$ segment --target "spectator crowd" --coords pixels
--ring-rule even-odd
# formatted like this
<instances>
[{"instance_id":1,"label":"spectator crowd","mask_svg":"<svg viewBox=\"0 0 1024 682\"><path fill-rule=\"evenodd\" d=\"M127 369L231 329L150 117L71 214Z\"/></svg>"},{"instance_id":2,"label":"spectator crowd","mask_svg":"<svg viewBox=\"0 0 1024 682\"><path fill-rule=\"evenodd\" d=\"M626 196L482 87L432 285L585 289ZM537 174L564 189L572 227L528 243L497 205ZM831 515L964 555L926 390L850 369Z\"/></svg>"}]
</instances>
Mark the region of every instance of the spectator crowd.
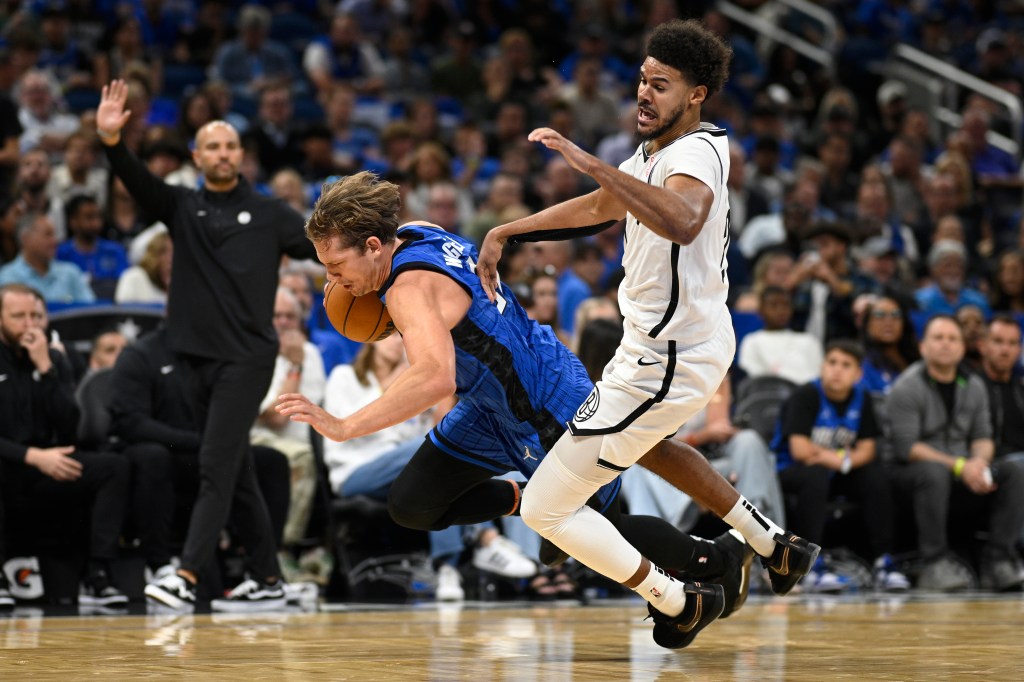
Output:
<instances>
[{"instance_id":1,"label":"spectator crowd","mask_svg":"<svg viewBox=\"0 0 1024 682\"><path fill-rule=\"evenodd\" d=\"M841 29L836 43L827 42L822 22L764 0L734 3L831 52L830 64L814 62L785 43L766 43L708 1L636 0L618 3L467 0L211 1L25 0L0 4L0 564L57 532L63 513L84 518L80 603L112 606L128 600L111 576L119 553L138 547L153 580L175 569L181 528L198 486L196 462L205 416L188 398L189 370L167 345L165 328L137 339L123 330L97 327L86 355L59 342L47 319L61 309L102 304L164 306L172 283L173 239L112 171L95 132L100 89L114 78L126 81L129 118L120 139L164 183L197 189L204 180L192 159L197 131L213 120L227 121L240 133L244 182L307 218L325 182L368 169L400 186L405 221L425 220L480 243L489 229L595 189L560 156L526 140L531 129L548 125L612 166L635 152L637 62L649 30L669 19L698 17L729 42L734 54L726 89L704 105L705 119L729 130L730 300L740 341L733 372L710 406L674 436L700 448L749 500L825 550L804 590L1020 589L1024 583L1024 369L1020 363L1024 284L1022 129L996 101L966 90L958 94L955 119L939 119L913 89L887 72L886 61L898 43L917 47L1018 98L1024 93L1024 13L1013 3L894 0L822 1ZM380 394L406 362L400 339L361 347L334 332L320 309L321 265L284 257L273 312L280 347L270 387L251 432L253 460L286 580L323 582L332 567L319 542L318 479L333 499L380 499L423 435L452 405L357 442L321 446L304 425L286 421L272 409L277 394L299 391L344 416ZM535 321L552 326L597 377L622 333L617 301L624 233L620 223L588 239L507 246L501 273ZM568 572L537 565L539 539L515 520L430 534L429 546L440 599L462 599L465 566L508 579L536 597L565 596L577 588ZM627 506L691 529L706 521L688 499L647 472L629 471L622 482ZM0 606L13 604L8 576L0 570ZM107 420L95 428L95 401L102 401ZM11 526L31 516L31 533Z\"/></svg>"}]
</instances>

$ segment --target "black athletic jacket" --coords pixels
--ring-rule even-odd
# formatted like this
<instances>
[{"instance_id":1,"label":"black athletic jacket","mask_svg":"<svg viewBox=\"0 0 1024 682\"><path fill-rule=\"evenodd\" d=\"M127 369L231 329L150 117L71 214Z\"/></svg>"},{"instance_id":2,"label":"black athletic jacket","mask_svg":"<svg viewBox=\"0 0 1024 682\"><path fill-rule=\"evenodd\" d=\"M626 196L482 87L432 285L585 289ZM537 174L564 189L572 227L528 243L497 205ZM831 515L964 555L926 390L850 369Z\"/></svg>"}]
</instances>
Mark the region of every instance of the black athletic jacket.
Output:
<instances>
[{"instance_id":1,"label":"black athletic jacket","mask_svg":"<svg viewBox=\"0 0 1024 682\"><path fill-rule=\"evenodd\" d=\"M57 351L50 349L49 353L54 368L45 375L39 375L27 353L23 349L0 342L0 458L23 463L28 447L48 448L53 446L74 444L80 412L74 398L72 375L69 365Z\"/></svg>"},{"instance_id":2,"label":"black athletic jacket","mask_svg":"<svg viewBox=\"0 0 1024 682\"><path fill-rule=\"evenodd\" d=\"M167 224L175 247L167 312L169 346L175 352L247 364L272 364L279 348L272 320L280 259L283 253L298 259L316 259L315 247L304 237L303 218L279 199L257 195L243 177L231 192L212 192L205 189L195 190L167 185L149 171L122 143L105 147L112 169L135 199L150 214Z\"/></svg>"}]
</instances>

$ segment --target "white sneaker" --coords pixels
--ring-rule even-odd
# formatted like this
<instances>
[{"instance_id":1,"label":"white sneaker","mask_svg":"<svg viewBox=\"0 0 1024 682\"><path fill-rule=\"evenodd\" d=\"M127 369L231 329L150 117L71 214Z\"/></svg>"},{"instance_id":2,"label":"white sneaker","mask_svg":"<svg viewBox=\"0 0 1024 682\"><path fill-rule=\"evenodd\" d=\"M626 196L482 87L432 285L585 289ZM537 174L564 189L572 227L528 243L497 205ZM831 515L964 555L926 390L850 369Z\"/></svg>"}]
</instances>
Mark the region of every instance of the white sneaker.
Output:
<instances>
[{"instance_id":1,"label":"white sneaker","mask_svg":"<svg viewBox=\"0 0 1024 682\"><path fill-rule=\"evenodd\" d=\"M283 585L283 581L279 580L273 586L253 579L248 578L231 590L225 598L212 600L211 607L213 611L234 612L250 612L276 610L284 608L287 602Z\"/></svg>"},{"instance_id":2,"label":"white sneaker","mask_svg":"<svg viewBox=\"0 0 1024 682\"><path fill-rule=\"evenodd\" d=\"M909 579L901 572L896 570L894 562L890 556L886 554L881 556L875 561L873 581L876 589L881 591L890 592L904 592L910 589L911 585Z\"/></svg>"},{"instance_id":3,"label":"white sneaker","mask_svg":"<svg viewBox=\"0 0 1024 682\"><path fill-rule=\"evenodd\" d=\"M458 570L454 567L448 564L442 564L437 571L437 586L435 594L436 601L463 601L465 598L465 593L461 585L462 577Z\"/></svg>"},{"instance_id":4,"label":"white sneaker","mask_svg":"<svg viewBox=\"0 0 1024 682\"><path fill-rule=\"evenodd\" d=\"M319 589L316 583L308 581L302 582L284 582L283 588L287 603L292 604L315 602L319 596Z\"/></svg>"},{"instance_id":5,"label":"white sneaker","mask_svg":"<svg viewBox=\"0 0 1024 682\"><path fill-rule=\"evenodd\" d=\"M492 540L490 544L479 547L475 550L472 563L479 570L511 578L526 578L534 576L537 572L537 565L525 556L517 545L503 536L499 535Z\"/></svg>"},{"instance_id":6,"label":"white sneaker","mask_svg":"<svg viewBox=\"0 0 1024 682\"><path fill-rule=\"evenodd\" d=\"M808 593L835 594L847 591L850 587L850 581L848 577L829 571L820 555L815 564L802 581L803 590Z\"/></svg>"},{"instance_id":7,"label":"white sneaker","mask_svg":"<svg viewBox=\"0 0 1024 682\"><path fill-rule=\"evenodd\" d=\"M176 611L190 611L194 609L196 598L195 588L184 578L173 571L158 580L147 585L144 590L148 601Z\"/></svg>"}]
</instances>

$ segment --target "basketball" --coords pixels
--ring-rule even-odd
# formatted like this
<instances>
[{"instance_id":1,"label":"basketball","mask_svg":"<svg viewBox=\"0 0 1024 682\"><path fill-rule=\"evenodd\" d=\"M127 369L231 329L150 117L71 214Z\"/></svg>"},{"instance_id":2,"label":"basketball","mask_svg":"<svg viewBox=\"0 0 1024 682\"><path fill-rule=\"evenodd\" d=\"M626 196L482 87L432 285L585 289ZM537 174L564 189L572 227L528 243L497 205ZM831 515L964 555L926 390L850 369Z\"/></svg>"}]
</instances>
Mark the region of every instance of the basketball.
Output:
<instances>
[{"instance_id":1,"label":"basketball","mask_svg":"<svg viewBox=\"0 0 1024 682\"><path fill-rule=\"evenodd\" d=\"M396 329L386 308L375 294L370 294L354 297L341 286L336 286L336 282L331 281L325 286L324 307L331 324L344 336L356 342L375 342L390 336Z\"/></svg>"}]
</instances>

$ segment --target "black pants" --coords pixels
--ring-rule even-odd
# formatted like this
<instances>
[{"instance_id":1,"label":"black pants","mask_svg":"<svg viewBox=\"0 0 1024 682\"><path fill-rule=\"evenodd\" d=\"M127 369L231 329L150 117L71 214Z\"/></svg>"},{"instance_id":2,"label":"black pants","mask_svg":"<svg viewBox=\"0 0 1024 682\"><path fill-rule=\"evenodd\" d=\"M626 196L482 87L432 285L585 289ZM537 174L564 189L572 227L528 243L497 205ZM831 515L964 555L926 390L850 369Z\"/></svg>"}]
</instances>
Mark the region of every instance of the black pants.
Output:
<instances>
[{"instance_id":1,"label":"black pants","mask_svg":"<svg viewBox=\"0 0 1024 682\"><path fill-rule=\"evenodd\" d=\"M985 496L974 495L960 480L955 478L949 468L940 463L921 461L901 464L895 468L894 475L898 490L911 498L918 537L918 546L924 560L940 556L949 550L948 524L951 513L978 526L988 528L989 538L986 549L999 555L1013 556L1013 548L1020 536L1024 520L1024 467L1020 462L998 461L993 471L996 490Z\"/></svg>"},{"instance_id":2,"label":"black pants","mask_svg":"<svg viewBox=\"0 0 1024 682\"><path fill-rule=\"evenodd\" d=\"M273 532L266 505L258 487L249 439L249 431L258 413L259 405L268 390L273 371L273 365L256 366L185 356L199 415L204 418L203 437L198 457L200 482L198 495L190 520L181 560L182 568L198 573L212 560L220 530L224 528L233 507L237 524L236 531L249 556L249 569L260 579L280 575Z\"/></svg>"},{"instance_id":3,"label":"black pants","mask_svg":"<svg viewBox=\"0 0 1024 682\"><path fill-rule=\"evenodd\" d=\"M194 509L199 479L198 452L172 451L165 446L155 443L140 443L127 447L122 454L131 462L132 480L132 498L129 516L139 540L144 558L151 569L166 565L174 553L173 531L176 514L180 509L189 512ZM290 499L290 470L287 458L278 451L266 447L254 446L252 452L260 491L266 502L276 543L280 542L287 516ZM233 512L229 522L233 528L239 525Z\"/></svg>"},{"instance_id":4,"label":"black pants","mask_svg":"<svg viewBox=\"0 0 1024 682\"><path fill-rule=\"evenodd\" d=\"M109 561L115 559L125 514L125 501L128 497L130 477L128 461L119 454L104 452L75 452L72 457L82 463L82 475L74 481L58 482L29 465L0 460L0 476L2 495L0 502L0 560L5 558L4 538L8 519L4 512L5 502L8 509L14 512L10 517L12 522L32 524L32 535L29 540L40 540L39 535L45 538L66 538L65 528L79 518L85 509L89 519L89 558L98 561Z\"/></svg>"},{"instance_id":5,"label":"black pants","mask_svg":"<svg viewBox=\"0 0 1024 682\"><path fill-rule=\"evenodd\" d=\"M891 487L885 468L876 460L842 475L821 465L809 466L796 462L779 472L780 483L787 501L787 515L789 530L816 544L821 544L828 518L827 502L843 494L858 502L861 508L861 518L868 543L875 557L893 551L894 537L894 519Z\"/></svg>"},{"instance_id":6,"label":"black pants","mask_svg":"<svg viewBox=\"0 0 1024 682\"><path fill-rule=\"evenodd\" d=\"M492 520L509 513L514 503L515 495L512 485L506 480L495 479L492 471L453 457L440 450L428 438L393 483L388 501L390 515L398 524L418 530L440 530L453 525L467 525ZM658 517L622 515L617 496L603 513L641 554L663 568L685 571L689 577L700 578L720 574L725 566L716 551L701 543L700 550L714 554L711 560L699 562L692 561L699 548L695 540ZM593 498L588 504L599 509Z\"/></svg>"}]
</instances>

